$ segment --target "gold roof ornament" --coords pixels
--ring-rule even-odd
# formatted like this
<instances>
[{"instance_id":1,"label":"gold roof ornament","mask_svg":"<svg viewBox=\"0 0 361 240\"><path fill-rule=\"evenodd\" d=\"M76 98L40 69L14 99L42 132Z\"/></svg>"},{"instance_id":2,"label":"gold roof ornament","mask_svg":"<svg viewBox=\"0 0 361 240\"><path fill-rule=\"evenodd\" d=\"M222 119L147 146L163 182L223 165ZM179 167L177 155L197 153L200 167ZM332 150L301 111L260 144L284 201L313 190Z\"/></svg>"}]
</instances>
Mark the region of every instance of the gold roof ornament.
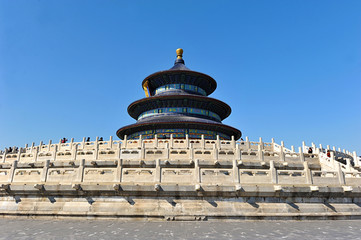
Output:
<instances>
[{"instance_id":1,"label":"gold roof ornament","mask_svg":"<svg viewBox=\"0 0 361 240\"><path fill-rule=\"evenodd\" d=\"M176 51L177 55L177 59L182 59L183 51L183 49L182 48L178 48Z\"/></svg>"}]
</instances>

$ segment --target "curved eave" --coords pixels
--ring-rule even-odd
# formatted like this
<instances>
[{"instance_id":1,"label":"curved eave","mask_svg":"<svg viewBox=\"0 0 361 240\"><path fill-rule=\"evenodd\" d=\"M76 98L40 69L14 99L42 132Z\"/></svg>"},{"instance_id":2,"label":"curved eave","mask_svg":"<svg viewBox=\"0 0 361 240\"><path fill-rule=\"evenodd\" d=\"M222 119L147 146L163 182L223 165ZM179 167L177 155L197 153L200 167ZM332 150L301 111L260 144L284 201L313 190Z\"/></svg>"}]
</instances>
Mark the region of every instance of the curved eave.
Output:
<instances>
[{"instance_id":1,"label":"curved eave","mask_svg":"<svg viewBox=\"0 0 361 240\"><path fill-rule=\"evenodd\" d=\"M133 124L124 127L117 130L116 134L120 139L124 139L124 135L130 135L133 133L145 130L155 129L170 128L192 128L204 130L209 130L223 133L229 136L234 136L235 140L238 140L242 135L241 131L228 125L213 123L188 122L158 122L156 123Z\"/></svg>"},{"instance_id":2,"label":"curved eave","mask_svg":"<svg viewBox=\"0 0 361 240\"><path fill-rule=\"evenodd\" d=\"M134 102L129 105L127 110L129 115L133 118L137 120L139 115L143 112L160 107L160 101L164 101L164 102L168 101L177 100L177 101L182 100L183 102L179 107L187 107L183 104L185 99L192 101L198 101L204 105L203 109L213 111L220 116L222 120L228 117L231 113L231 107L227 104L217 99L212 98L203 96L195 95L162 95L160 96L155 96L141 99ZM210 108L212 103L215 108ZM174 107L176 106L171 106Z\"/></svg>"},{"instance_id":3,"label":"curved eave","mask_svg":"<svg viewBox=\"0 0 361 240\"><path fill-rule=\"evenodd\" d=\"M190 70L163 70L165 71L160 71L152 74L145 78L142 82L142 86L144 89L144 85L147 81L150 92L153 92L157 87L162 86L165 80L163 78L162 75L177 75L182 74L199 77L205 80L197 82L193 83L206 91L207 95L208 95L214 92L214 91L217 87L217 83L216 82L213 78L206 74ZM159 77L159 78L156 79L156 77ZM163 80L158 79L160 78Z\"/></svg>"}]
</instances>

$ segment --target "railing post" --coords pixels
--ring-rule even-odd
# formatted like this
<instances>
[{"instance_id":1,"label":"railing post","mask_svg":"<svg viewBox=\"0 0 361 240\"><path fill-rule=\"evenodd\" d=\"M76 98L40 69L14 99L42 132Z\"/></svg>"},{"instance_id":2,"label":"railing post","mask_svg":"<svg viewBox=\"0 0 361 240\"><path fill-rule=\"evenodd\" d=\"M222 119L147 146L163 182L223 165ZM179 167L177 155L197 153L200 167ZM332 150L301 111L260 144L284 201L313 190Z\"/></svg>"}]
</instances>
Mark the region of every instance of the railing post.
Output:
<instances>
[{"instance_id":1,"label":"railing post","mask_svg":"<svg viewBox=\"0 0 361 240\"><path fill-rule=\"evenodd\" d=\"M356 167L360 166L359 163L358 158L355 150L353 153L353 158L355 166L358 166Z\"/></svg>"},{"instance_id":2,"label":"railing post","mask_svg":"<svg viewBox=\"0 0 361 240\"><path fill-rule=\"evenodd\" d=\"M349 158L346 158L346 169L347 171L351 171L351 163Z\"/></svg>"},{"instance_id":3,"label":"railing post","mask_svg":"<svg viewBox=\"0 0 361 240\"><path fill-rule=\"evenodd\" d=\"M127 135L124 135L124 141L123 139L124 143L122 144L123 146L123 148L127 148Z\"/></svg>"},{"instance_id":4,"label":"railing post","mask_svg":"<svg viewBox=\"0 0 361 240\"><path fill-rule=\"evenodd\" d=\"M277 170L276 169L274 165L274 161L272 159L270 162L270 170L269 168L271 178L271 182L275 184L279 183L278 182Z\"/></svg>"},{"instance_id":5,"label":"railing post","mask_svg":"<svg viewBox=\"0 0 361 240\"><path fill-rule=\"evenodd\" d=\"M246 136L246 145L247 149L250 149L250 144L248 136Z\"/></svg>"},{"instance_id":6,"label":"railing post","mask_svg":"<svg viewBox=\"0 0 361 240\"><path fill-rule=\"evenodd\" d=\"M158 146L158 136L156 133L154 136L154 145L156 149Z\"/></svg>"},{"instance_id":7,"label":"railing post","mask_svg":"<svg viewBox=\"0 0 361 240\"><path fill-rule=\"evenodd\" d=\"M9 183L13 182L13 181L15 174L15 169L16 171L18 161L15 160L12 164L11 169L10 167L10 172L8 181Z\"/></svg>"},{"instance_id":8,"label":"railing post","mask_svg":"<svg viewBox=\"0 0 361 240\"><path fill-rule=\"evenodd\" d=\"M143 146L143 142L142 135L139 135L138 148L142 148Z\"/></svg>"},{"instance_id":9,"label":"railing post","mask_svg":"<svg viewBox=\"0 0 361 240\"><path fill-rule=\"evenodd\" d=\"M236 183L240 183L239 170L238 166L237 165L237 161L235 158L233 161L233 168L234 182Z\"/></svg>"},{"instance_id":10,"label":"railing post","mask_svg":"<svg viewBox=\"0 0 361 240\"><path fill-rule=\"evenodd\" d=\"M199 163L199 159L195 159L194 163L195 169L195 183L200 183L201 181L201 177Z\"/></svg>"},{"instance_id":11,"label":"railing post","mask_svg":"<svg viewBox=\"0 0 361 240\"><path fill-rule=\"evenodd\" d=\"M156 163L155 176L155 181L156 183L160 183L161 181L161 172L160 159L156 159Z\"/></svg>"},{"instance_id":12,"label":"railing post","mask_svg":"<svg viewBox=\"0 0 361 240\"><path fill-rule=\"evenodd\" d=\"M241 151L239 147L239 144L236 145L235 155L233 156L235 156L235 160L241 160Z\"/></svg>"},{"instance_id":13,"label":"railing post","mask_svg":"<svg viewBox=\"0 0 361 240\"><path fill-rule=\"evenodd\" d=\"M331 151L330 154L331 161L333 165L334 167L336 163L335 159L335 156L333 151Z\"/></svg>"},{"instance_id":14,"label":"railing post","mask_svg":"<svg viewBox=\"0 0 361 240\"><path fill-rule=\"evenodd\" d=\"M305 146L305 141L302 141L302 152L306 151L305 150L306 144Z\"/></svg>"},{"instance_id":15,"label":"railing post","mask_svg":"<svg viewBox=\"0 0 361 240\"><path fill-rule=\"evenodd\" d=\"M308 165L308 162L304 162L303 164L304 166L304 170L306 179L306 183L309 184L313 184L313 181L311 172Z\"/></svg>"},{"instance_id":16,"label":"railing post","mask_svg":"<svg viewBox=\"0 0 361 240\"><path fill-rule=\"evenodd\" d=\"M219 152L217 147L215 145L213 151L214 159L217 160L218 160L219 156L218 157L218 152Z\"/></svg>"},{"instance_id":17,"label":"railing post","mask_svg":"<svg viewBox=\"0 0 361 240\"><path fill-rule=\"evenodd\" d=\"M264 144L262 140L262 137L259 137L259 146L261 146L261 150L265 149L264 148L264 145L262 144Z\"/></svg>"},{"instance_id":18,"label":"railing post","mask_svg":"<svg viewBox=\"0 0 361 240\"><path fill-rule=\"evenodd\" d=\"M305 162L304 154L302 150L302 147L299 147L299 152L300 160L301 162Z\"/></svg>"},{"instance_id":19,"label":"railing post","mask_svg":"<svg viewBox=\"0 0 361 240\"><path fill-rule=\"evenodd\" d=\"M189 137L187 133L186 136L186 140L185 138L186 145L187 150L189 147Z\"/></svg>"},{"instance_id":20,"label":"railing post","mask_svg":"<svg viewBox=\"0 0 361 240\"><path fill-rule=\"evenodd\" d=\"M114 137L110 136L109 141L109 146L112 150L113 146L113 138Z\"/></svg>"},{"instance_id":21,"label":"railing post","mask_svg":"<svg viewBox=\"0 0 361 240\"><path fill-rule=\"evenodd\" d=\"M271 138L272 147L272 151L275 152L275 142L274 138Z\"/></svg>"},{"instance_id":22,"label":"railing post","mask_svg":"<svg viewBox=\"0 0 361 240\"><path fill-rule=\"evenodd\" d=\"M79 182L83 182L84 168L85 163L85 159L81 159L80 162L79 166L78 171L77 181Z\"/></svg>"},{"instance_id":23,"label":"railing post","mask_svg":"<svg viewBox=\"0 0 361 240\"><path fill-rule=\"evenodd\" d=\"M117 170L116 177L115 181L117 182L121 182L122 180L122 174L123 164L122 166L123 161L122 159L118 159Z\"/></svg>"},{"instance_id":24,"label":"railing post","mask_svg":"<svg viewBox=\"0 0 361 240\"><path fill-rule=\"evenodd\" d=\"M339 183L342 185L346 184L345 183L345 177L341 167L341 164L339 163L337 163L338 167L338 173Z\"/></svg>"},{"instance_id":25,"label":"railing post","mask_svg":"<svg viewBox=\"0 0 361 240\"><path fill-rule=\"evenodd\" d=\"M201 136L201 149L204 149L205 147L205 141L203 133Z\"/></svg>"},{"instance_id":26,"label":"railing post","mask_svg":"<svg viewBox=\"0 0 361 240\"><path fill-rule=\"evenodd\" d=\"M173 134L170 134L170 144L169 146L172 150L173 146Z\"/></svg>"},{"instance_id":27,"label":"railing post","mask_svg":"<svg viewBox=\"0 0 361 240\"><path fill-rule=\"evenodd\" d=\"M285 156L284 149L283 145L281 145L280 150L280 161L285 161ZM284 141L280 142L283 143L283 142Z\"/></svg>"},{"instance_id":28,"label":"railing post","mask_svg":"<svg viewBox=\"0 0 361 240\"><path fill-rule=\"evenodd\" d=\"M231 139L231 144L233 149L236 148L236 142L234 137L232 134Z\"/></svg>"},{"instance_id":29,"label":"railing post","mask_svg":"<svg viewBox=\"0 0 361 240\"><path fill-rule=\"evenodd\" d=\"M262 148L262 146L260 145L258 145L258 153L259 159L262 163L264 160L264 154Z\"/></svg>"},{"instance_id":30,"label":"railing post","mask_svg":"<svg viewBox=\"0 0 361 240\"><path fill-rule=\"evenodd\" d=\"M41 182L46 182L47 178L48 171L50 160L46 160L44 163L44 166L42 170L41 178Z\"/></svg>"}]
</instances>

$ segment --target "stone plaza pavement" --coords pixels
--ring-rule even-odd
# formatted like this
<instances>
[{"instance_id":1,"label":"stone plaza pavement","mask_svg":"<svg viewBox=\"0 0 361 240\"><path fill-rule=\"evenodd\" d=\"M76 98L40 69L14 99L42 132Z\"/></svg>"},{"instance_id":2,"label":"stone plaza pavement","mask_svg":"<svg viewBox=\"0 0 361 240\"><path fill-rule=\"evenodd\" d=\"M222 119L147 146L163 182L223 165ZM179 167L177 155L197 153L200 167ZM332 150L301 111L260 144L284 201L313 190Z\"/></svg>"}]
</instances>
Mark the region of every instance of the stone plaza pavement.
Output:
<instances>
[{"instance_id":1,"label":"stone plaza pavement","mask_svg":"<svg viewBox=\"0 0 361 240\"><path fill-rule=\"evenodd\" d=\"M151 239L245 239L303 239L307 238L312 239L361 239L361 220L309 221L250 221L228 222L127 222L116 220L61 220L57 219L45 220L39 220L20 218L2 218L0 221L2 227L0 239Z\"/></svg>"}]
</instances>

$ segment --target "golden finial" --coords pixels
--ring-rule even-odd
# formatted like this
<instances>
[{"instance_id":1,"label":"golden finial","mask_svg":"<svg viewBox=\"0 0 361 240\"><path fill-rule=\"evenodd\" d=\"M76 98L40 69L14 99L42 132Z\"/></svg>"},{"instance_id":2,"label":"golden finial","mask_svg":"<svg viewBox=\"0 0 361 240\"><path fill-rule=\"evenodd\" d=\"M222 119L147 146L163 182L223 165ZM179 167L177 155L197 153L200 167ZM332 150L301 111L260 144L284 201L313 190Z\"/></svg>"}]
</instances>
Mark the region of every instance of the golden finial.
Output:
<instances>
[{"instance_id":1,"label":"golden finial","mask_svg":"<svg viewBox=\"0 0 361 240\"><path fill-rule=\"evenodd\" d=\"M176 51L177 55L177 59L182 59L183 49L182 48L178 48Z\"/></svg>"}]
</instances>

